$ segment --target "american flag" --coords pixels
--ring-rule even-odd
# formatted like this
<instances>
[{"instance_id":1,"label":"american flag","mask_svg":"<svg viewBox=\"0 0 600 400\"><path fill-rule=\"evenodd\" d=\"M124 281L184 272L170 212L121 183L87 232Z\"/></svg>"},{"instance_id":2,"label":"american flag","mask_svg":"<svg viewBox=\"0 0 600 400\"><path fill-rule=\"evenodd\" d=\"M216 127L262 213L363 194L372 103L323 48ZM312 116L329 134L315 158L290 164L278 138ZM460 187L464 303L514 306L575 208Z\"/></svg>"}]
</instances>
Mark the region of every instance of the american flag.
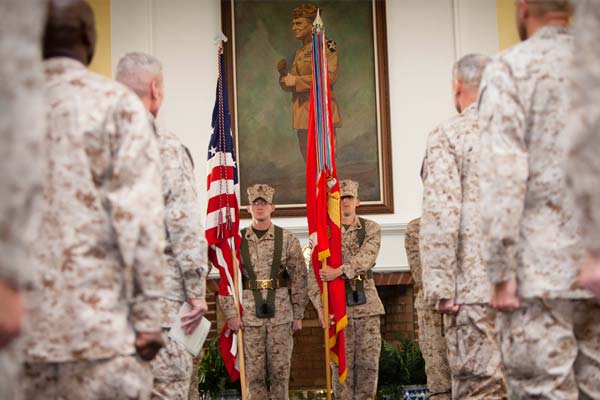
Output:
<instances>
[{"instance_id":1,"label":"american flag","mask_svg":"<svg viewBox=\"0 0 600 400\"><path fill-rule=\"evenodd\" d=\"M206 236L209 248L209 258L214 266L219 269L220 277L219 296L232 296L241 308L241 295L242 291L239 252L241 237L239 231L239 195L238 172L231 130L225 74L224 57L221 46L218 57L219 73L216 91L216 99L212 117L212 134L210 140L208 152L208 173L207 180L208 200L206 224ZM220 347L223 360L232 381L238 380L240 374L237 356L237 345L238 335L232 332L226 323L220 335ZM234 285L234 274L237 274L238 292L236 293ZM234 264L234 256L238 262Z\"/></svg>"}]
</instances>

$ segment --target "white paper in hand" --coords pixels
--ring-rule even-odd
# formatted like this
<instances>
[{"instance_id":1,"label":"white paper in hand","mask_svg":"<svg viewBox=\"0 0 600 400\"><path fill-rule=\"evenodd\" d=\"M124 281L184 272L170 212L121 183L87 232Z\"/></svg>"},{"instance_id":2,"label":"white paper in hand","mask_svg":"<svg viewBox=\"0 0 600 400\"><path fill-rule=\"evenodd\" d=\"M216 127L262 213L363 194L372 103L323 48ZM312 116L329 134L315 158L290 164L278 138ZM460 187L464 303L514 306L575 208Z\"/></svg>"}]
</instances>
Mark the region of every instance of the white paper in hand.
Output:
<instances>
[{"instance_id":1,"label":"white paper in hand","mask_svg":"<svg viewBox=\"0 0 600 400\"><path fill-rule=\"evenodd\" d=\"M194 356L198 356L208 335L210 329L211 323L209 320L203 317L199 325L192 334L186 334L181 327L181 316L191 310L189 303L184 303L180 309L177 317L170 329L168 336L172 339L179 343Z\"/></svg>"}]
</instances>

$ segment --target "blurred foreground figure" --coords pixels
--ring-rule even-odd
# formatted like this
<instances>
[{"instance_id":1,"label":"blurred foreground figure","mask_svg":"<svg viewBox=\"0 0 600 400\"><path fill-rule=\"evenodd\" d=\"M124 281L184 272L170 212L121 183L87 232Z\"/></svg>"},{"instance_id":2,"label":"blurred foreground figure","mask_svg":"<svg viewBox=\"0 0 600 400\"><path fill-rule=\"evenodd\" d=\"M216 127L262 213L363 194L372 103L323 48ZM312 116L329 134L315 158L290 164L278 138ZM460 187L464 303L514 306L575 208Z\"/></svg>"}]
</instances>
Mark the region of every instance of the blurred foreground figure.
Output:
<instances>
[{"instance_id":1,"label":"blurred foreground figure","mask_svg":"<svg viewBox=\"0 0 600 400\"><path fill-rule=\"evenodd\" d=\"M86 70L94 52L95 38L94 15L85 1L57 0L50 2L43 49L49 124L44 143L48 158L44 171L41 219L33 255L41 269L38 275L38 287L28 293L32 300L27 309L33 324L25 339L25 376L23 384L26 399L148 399L152 386L150 366L145 361L153 358L162 345L158 300L164 284L164 221L158 148L147 114L137 96L122 85Z\"/></svg>"},{"instance_id":2,"label":"blurred foreground figure","mask_svg":"<svg viewBox=\"0 0 600 400\"><path fill-rule=\"evenodd\" d=\"M497 339L494 310L489 306L491 288L481 257L481 229L479 178L480 133L476 107L480 82L484 70L489 61L489 57L470 53L457 61L453 69L453 89L456 109L460 114L442 124L431 132L428 138L422 176L424 189L420 236L419 241L424 278L423 283L426 300L444 314L444 324L452 382L452 397L459 400L472 399L493 400L506 399L506 391Z\"/></svg>"},{"instance_id":3,"label":"blurred foreground figure","mask_svg":"<svg viewBox=\"0 0 600 400\"><path fill-rule=\"evenodd\" d=\"M573 40L568 28L570 10L569 1L521 1L517 5L519 31L523 42L497 55L487 68L482 83L479 116L481 127L481 188L484 243L483 252L494 289L492 305L502 312L499 316L500 343L508 384L510 398L529 399L600 399L600 306L590 300L590 292L574 289L579 268L584 252L574 199L566 184L565 162L567 158L568 136L569 86L568 82L573 54Z\"/></svg>"},{"instance_id":4,"label":"blurred foreground figure","mask_svg":"<svg viewBox=\"0 0 600 400\"><path fill-rule=\"evenodd\" d=\"M162 327L165 335L178 315L179 311L184 302L189 303L190 309L182 318L182 323L187 333L191 333L196 329L207 309L205 297L206 276L208 272L206 242L197 191L191 154L176 135L163 129L157 129L160 150L167 245L165 253L167 259L166 280L166 291L160 302L161 311L160 315ZM152 370L154 377L153 399L178 400L187 400L192 374L198 374L194 367L192 354L180 344L169 338L152 363ZM128 53L118 62L116 79L133 90L141 99L152 120L158 115L164 96L162 66L159 60L149 54L139 53Z\"/></svg>"},{"instance_id":5,"label":"blurred foreground figure","mask_svg":"<svg viewBox=\"0 0 600 400\"><path fill-rule=\"evenodd\" d=\"M40 55L41 36L46 8L45 2L38 0L3 0L0 5L0 222L0 400L11 400L20 399L17 390L18 377L21 367L21 357L18 337L22 331L25 318L23 310L23 289L31 284L34 271L32 261L29 257L28 236L34 230L36 211L34 207L39 196L42 173L42 156L41 145L45 124L45 112L43 98L43 73Z\"/></svg>"},{"instance_id":6,"label":"blurred foreground figure","mask_svg":"<svg viewBox=\"0 0 600 400\"><path fill-rule=\"evenodd\" d=\"M600 299L600 129L600 2L596 0L578 0L575 19L575 51L572 65L573 89L573 108L570 115L568 129L573 135L569 161L569 177L576 196L577 205L581 212L584 245L588 253L578 278L579 285L591 291Z\"/></svg>"},{"instance_id":7,"label":"blurred foreground figure","mask_svg":"<svg viewBox=\"0 0 600 400\"><path fill-rule=\"evenodd\" d=\"M451 377L447 354L447 345L443 330L443 314L438 311L435 306L426 301L423 291L423 278L419 247L420 217L408 222L405 233L405 248L411 273L415 282L414 289L416 293L415 308L417 313L419 332L419 346L424 357L430 400L451 400Z\"/></svg>"}]
</instances>

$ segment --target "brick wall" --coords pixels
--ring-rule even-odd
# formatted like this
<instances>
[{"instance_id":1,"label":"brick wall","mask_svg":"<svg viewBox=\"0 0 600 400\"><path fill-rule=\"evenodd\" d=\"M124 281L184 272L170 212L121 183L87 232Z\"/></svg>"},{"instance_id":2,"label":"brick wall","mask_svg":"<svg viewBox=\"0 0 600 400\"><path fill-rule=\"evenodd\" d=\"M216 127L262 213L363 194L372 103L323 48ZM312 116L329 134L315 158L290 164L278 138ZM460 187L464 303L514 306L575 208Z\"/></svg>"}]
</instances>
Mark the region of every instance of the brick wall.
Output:
<instances>
[{"instance_id":1,"label":"brick wall","mask_svg":"<svg viewBox=\"0 0 600 400\"><path fill-rule=\"evenodd\" d=\"M401 272L395 273L376 273L374 277L379 295L385 307L386 314L382 319L381 331L384 338L389 341L393 341L401 337L416 339L416 315L414 309L414 296L410 274ZM290 385L291 390L302 389L323 388L325 385L323 331L319 324L316 312L310 301L305 312L302 331L294 335L294 349L292 357L292 367ZM215 304L218 281L212 280L208 283L207 300L209 307L209 315L207 316L213 323L210 337L220 331L225 322L221 312Z\"/></svg>"}]
</instances>

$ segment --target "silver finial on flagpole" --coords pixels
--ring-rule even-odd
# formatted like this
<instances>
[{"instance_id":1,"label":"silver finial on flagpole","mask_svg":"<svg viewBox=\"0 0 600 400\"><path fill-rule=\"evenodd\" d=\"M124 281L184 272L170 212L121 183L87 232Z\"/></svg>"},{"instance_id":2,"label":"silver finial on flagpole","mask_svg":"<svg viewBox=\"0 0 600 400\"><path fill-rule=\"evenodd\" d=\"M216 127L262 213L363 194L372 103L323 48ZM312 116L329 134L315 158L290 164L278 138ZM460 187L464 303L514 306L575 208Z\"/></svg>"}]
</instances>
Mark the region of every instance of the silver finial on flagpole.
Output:
<instances>
[{"instance_id":1,"label":"silver finial on flagpole","mask_svg":"<svg viewBox=\"0 0 600 400\"><path fill-rule=\"evenodd\" d=\"M323 28L323 22L320 16L320 9L317 9L317 15L314 21L313 22L313 26L316 31L321 31Z\"/></svg>"},{"instance_id":2,"label":"silver finial on flagpole","mask_svg":"<svg viewBox=\"0 0 600 400\"><path fill-rule=\"evenodd\" d=\"M222 43L228 41L228 39L224 34L223 32L219 32L214 38L214 42L217 46L218 45L222 46Z\"/></svg>"}]
</instances>

